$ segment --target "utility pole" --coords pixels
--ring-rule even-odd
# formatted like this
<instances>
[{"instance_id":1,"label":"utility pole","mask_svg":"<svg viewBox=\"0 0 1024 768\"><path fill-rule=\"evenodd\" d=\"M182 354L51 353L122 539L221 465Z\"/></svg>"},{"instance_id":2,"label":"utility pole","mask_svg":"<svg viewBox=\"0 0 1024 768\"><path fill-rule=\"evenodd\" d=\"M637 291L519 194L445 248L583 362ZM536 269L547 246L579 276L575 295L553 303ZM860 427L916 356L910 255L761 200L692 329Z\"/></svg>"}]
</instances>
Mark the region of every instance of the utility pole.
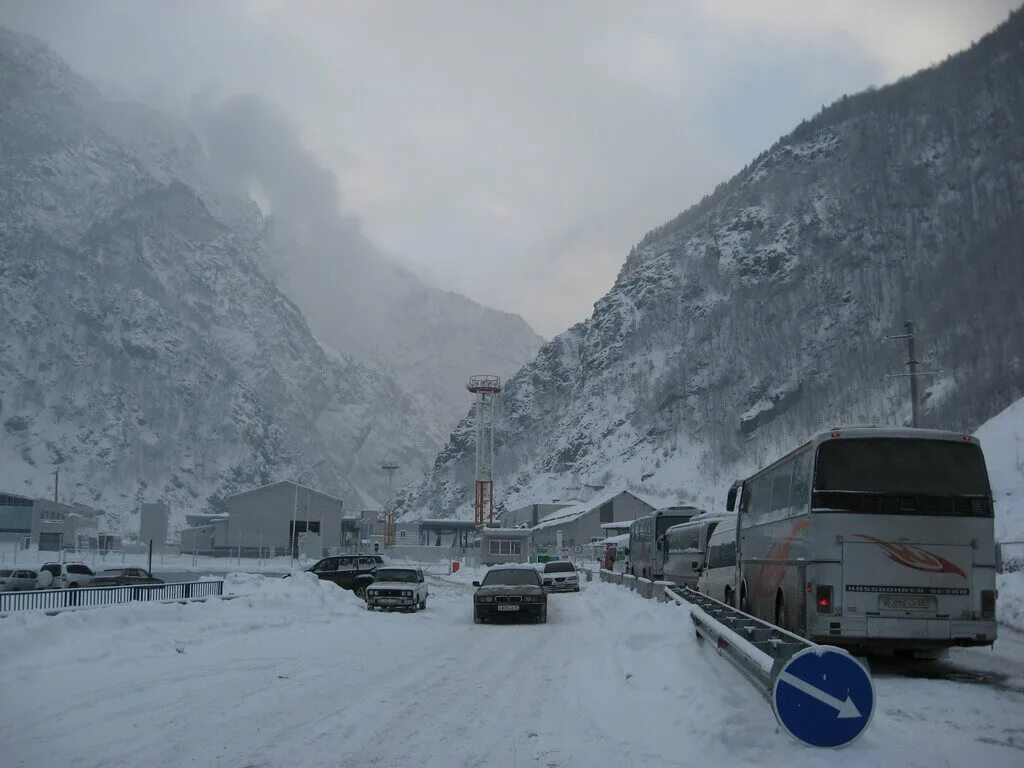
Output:
<instances>
[{"instance_id":1,"label":"utility pole","mask_svg":"<svg viewBox=\"0 0 1024 768\"><path fill-rule=\"evenodd\" d=\"M53 473L55 477L54 494L54 503L58 502L59 477L59 467Z\"/></svg>"},{"instance_id":2,"label":"utility pole","mask_svg":"<svg viewBox=\"0 0 1024 768\"><path fill-rule=\"evenodd\" d=\"M908 358L906 364L909 373L901 374L888 374L886 378L904 377L909 378L911 403L911 426L915 428L919 426L919 417L920 401L918 376L932 376L937 375L939 371L920 371L918 367L920 363L915 356L915 339L913 322L909 321L904 323L905 334L892 335L883 337L883 341L898 340L906 340L908 348Z\"/></svg>"}]
</instances>

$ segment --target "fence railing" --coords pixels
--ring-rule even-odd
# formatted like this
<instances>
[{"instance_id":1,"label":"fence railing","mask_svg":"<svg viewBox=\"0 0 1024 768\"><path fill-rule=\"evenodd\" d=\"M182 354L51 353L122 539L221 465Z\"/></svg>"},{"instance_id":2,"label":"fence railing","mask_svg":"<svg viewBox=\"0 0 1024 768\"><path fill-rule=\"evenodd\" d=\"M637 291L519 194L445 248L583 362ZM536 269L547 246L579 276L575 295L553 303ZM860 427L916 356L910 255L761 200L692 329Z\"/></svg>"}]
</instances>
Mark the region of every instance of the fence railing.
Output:
<instances>
[{"instance_id":1,"label":"fence railing","mask_svg":"<svg viewBox=\"0 0 1024 768\"><path fill-rule=\"evenodd\" d=\"M30 610L57 610L79 607L87 607L141 601L172 601L211 597L223 595L223 580L155 584L36 590L0 593L0 614L13 611Z\"/></svg>"}]
</instances>

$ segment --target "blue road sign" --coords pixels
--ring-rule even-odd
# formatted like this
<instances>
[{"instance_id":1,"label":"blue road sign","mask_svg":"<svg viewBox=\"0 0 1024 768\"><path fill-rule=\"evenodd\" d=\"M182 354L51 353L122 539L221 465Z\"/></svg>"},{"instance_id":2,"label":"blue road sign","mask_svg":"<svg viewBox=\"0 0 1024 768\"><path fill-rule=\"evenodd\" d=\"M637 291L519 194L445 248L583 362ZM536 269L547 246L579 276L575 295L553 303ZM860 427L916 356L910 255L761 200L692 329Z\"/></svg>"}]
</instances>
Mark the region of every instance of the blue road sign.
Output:
<instances>
[{"instance_id":1,"label":"blue road sign","mask_svg":"<svg viewBox=\"0 0 1024 768\"><path fill-rule=\"evenodd\" d=\"M772 703L778 721L793 737L811 746L838 747L851 743L862 734L870 722L874 711L875 693L871 676L865 667L845 650L829 646L817 646L800 651L789 659L773 682Z\"/></svg>"}]
</instances>

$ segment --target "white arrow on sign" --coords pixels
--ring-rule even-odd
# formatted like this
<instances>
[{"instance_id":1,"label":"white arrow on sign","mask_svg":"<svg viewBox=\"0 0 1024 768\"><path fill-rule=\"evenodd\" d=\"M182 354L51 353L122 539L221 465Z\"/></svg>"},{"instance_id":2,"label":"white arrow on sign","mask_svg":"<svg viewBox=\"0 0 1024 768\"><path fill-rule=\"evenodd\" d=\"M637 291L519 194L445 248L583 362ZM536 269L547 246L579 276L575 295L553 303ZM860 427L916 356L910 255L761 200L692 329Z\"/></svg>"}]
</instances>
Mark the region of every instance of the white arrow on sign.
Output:
<instances>
[{"instance_id":1,"label":"white arrow on sign","mask_svg":"<svg viewBox=\"0 0 1024 768\"><path fill-rule=\"evenodd\" d=\"M847 696L846 700L842 701L788 672L784 672L780 675L779 679L806 694L814 698L838 712L838 719L862 717L851 697Z\"/></svg>"}]
</instances>

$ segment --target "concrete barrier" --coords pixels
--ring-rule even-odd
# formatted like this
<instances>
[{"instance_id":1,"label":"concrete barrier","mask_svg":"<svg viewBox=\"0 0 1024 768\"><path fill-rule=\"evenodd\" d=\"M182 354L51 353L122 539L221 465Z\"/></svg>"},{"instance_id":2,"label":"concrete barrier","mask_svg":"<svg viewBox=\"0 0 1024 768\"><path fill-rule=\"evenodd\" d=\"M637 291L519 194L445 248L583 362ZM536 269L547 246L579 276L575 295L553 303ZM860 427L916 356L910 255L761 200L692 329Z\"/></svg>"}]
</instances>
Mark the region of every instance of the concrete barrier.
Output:
<instances>
[{"instance_id":1,"label":"concrete barrier","mask_svg":"<svg viewBox=\"0 0 1024 768\"><path fill-rule=\"evenodd\" d=\"M665 581L654 581L652 593L653 598L661 602L670 602L672 599L667 589L669 587L674 586L673 582Z\"/></svg>"},{"instance_id":2,"label":"concrete barrier","mask_svg":"<svg viewBox=\"0 0 1024 768\"><path fill-rule=\"evenodd\" d=\"M622 580L622 584L632 591L636 591L637 577L627 574L623 574Z\"/></svg>"},{"instance_id":3,"label":"concrete barrier","mask_svg":"<svg viewBox=\"0 0 1024 768\"><path fill-rule=\"evenodd\" d=\"M653 597L653 581L645 578L638 578L636 582L636 591L643 597L649 599Z\"/></svg>"}]
</instances>

